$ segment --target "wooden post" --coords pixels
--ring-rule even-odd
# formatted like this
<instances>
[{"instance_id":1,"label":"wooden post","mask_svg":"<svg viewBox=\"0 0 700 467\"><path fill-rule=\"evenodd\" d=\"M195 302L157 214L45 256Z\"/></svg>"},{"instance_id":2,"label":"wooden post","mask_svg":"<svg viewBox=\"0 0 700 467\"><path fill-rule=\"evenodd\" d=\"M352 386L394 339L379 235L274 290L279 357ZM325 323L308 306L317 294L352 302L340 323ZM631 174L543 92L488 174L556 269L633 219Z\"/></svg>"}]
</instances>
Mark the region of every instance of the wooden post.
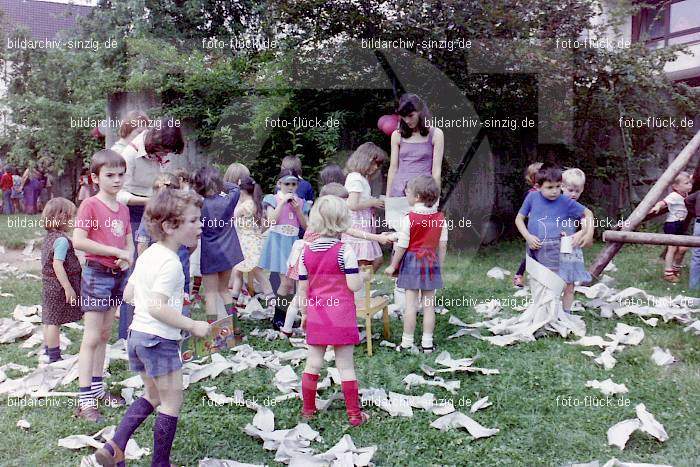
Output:
<instances>
[{"instance_id":1,"label":"wooden post","mask_svg":"<svg viewBox=\"0 0 700 467\"><path fill-rule=\"evenodd\" d=\"M620 231L633 231L643 220L647 215L653 206L662 196L666 190L673 182L675 178L687 165L700 147L700 130L688 143L669 166L659 179L652 187L622 226ZM607 244L597 257L589 269L589 271L594 278L597 278L606 266L619 251L622 247L623 243L616 242Z\"/></svg>"},{"instance_id":2,"label":"wooden post","mask_svg":"<svg viewBox=\"0 0 700 467\"><path fill-rule=\"evenodd\" d=\"M689 235L674 235L640 232L633 232L610 230L603 232L603 241L623 244L626 243L663 245L696 247L700 247L700 237Z\"/></svg>"}]
</instances>

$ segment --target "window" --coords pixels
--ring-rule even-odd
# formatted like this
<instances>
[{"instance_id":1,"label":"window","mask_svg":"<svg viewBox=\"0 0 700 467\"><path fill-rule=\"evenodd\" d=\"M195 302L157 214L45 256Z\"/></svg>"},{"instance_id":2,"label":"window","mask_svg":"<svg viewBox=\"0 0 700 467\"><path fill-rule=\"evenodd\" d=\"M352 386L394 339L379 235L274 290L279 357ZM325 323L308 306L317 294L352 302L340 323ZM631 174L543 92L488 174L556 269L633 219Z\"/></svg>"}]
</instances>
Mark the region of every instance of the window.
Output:
<instances>
[{"instance_id":1,"label":"window","mask_svg":"<svg viewBox=\"0 0 700 467\"><path fill-rule=\"evenodd\" d=\"M671 45L700 43L700 0L674 0L641 10L638 39L645 42L649 48L655 49Z\"/></svg>"}]
</instances>

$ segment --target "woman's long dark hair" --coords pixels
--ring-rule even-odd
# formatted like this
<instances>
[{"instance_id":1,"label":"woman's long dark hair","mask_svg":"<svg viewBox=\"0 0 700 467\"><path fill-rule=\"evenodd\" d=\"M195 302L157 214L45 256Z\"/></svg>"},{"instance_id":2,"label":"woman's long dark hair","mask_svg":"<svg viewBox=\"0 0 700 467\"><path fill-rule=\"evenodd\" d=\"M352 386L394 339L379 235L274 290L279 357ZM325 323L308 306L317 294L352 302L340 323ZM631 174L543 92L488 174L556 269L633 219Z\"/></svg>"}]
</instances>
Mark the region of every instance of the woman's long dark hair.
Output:
<instances>
[{"instance_id":1,"label":"woman's long dark hair","mask_svg":"<svg viewBox=\"0 0 700 467\"><path fill-rule=\"evenodd\" d=\"M417 127L421 136L427 136L429 133L429 127L426 126L426 119L430 119L431 115L430 111L420 97L415 94L408 93L401 96L397 109L397 113L404 118L414 111L418 112L418 123ZM401 119L399 123L399 132L403 138L410 138L414 131Z\"/></svg>"},{"instance_id":2,"label":"woman's long dark hair","mask_svg":"<svg viewBox=\"0 0 700 467\"><path fill-rule=\"evenodd\" d=\"M262 190L259 184L250 176L243 176L239 185L240 190L247 192L252 198L254 205L254 212L253 216L256 224L260 227L263 227L263 218L262 195Z\"/></svg>"}]
</instances>

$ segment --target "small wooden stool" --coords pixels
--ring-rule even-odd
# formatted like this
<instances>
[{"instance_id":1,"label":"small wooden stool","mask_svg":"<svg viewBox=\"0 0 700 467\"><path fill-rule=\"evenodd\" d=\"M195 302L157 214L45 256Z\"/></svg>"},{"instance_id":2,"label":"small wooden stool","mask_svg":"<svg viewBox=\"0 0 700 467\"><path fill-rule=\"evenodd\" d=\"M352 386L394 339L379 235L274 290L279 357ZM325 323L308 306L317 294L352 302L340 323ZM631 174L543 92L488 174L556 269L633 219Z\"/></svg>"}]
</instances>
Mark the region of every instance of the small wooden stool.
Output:
<instances>
[{"instance_id":1,"label":"small wooden stool","mask_svg":"<svg viewBox=\"0 0 700 467\"><path fill-rule=\"evenodd\" d=\"M372 317L379 310L383 310L383 335L384 339L389 339L390 335L389 312L388 313L389 298L385 296L379 297L371 297L371 282L373 271L371 266L362 266L361 271L368 271L368 278L364 283L364 300L362 305L357 307L356 313L358 317L365 319L365 326L367 345L367 351L369 356L373 356L372 343Z\"/></svg>"}]
</instances>

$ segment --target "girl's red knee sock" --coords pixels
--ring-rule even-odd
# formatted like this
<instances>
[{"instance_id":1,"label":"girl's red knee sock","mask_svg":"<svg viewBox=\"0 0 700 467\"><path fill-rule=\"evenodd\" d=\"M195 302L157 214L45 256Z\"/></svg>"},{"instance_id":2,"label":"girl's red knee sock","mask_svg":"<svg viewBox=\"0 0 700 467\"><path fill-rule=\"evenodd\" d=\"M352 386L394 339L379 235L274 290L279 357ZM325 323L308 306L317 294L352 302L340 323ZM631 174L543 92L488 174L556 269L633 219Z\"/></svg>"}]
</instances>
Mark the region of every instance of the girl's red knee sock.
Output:
<instances>
[{"instance_id":1,"label":"girl's red knee sock","mask_svg":"<svg viewBox=\"0 0 700 467\"><path fill-rule=\"evenodd\" d=\"M302 415L312 415L317 411L316 406L316 399L317 383L319 378L319 374L313 374L305 372L302 375L302 390L303 404Z\"/></svg>"},{"instance_id":2,"label":"girl's red knee sock","mask_svg":"<svg viewBox=\"0 0 700 467\"><path fill-rule=\"evenodd\" d=\"M344 395L346 407L346 411L351 425L356 426L363 423L359 397L359 386L357 380L341 381L342 391Z\"/></svg>"}]
</instances>

